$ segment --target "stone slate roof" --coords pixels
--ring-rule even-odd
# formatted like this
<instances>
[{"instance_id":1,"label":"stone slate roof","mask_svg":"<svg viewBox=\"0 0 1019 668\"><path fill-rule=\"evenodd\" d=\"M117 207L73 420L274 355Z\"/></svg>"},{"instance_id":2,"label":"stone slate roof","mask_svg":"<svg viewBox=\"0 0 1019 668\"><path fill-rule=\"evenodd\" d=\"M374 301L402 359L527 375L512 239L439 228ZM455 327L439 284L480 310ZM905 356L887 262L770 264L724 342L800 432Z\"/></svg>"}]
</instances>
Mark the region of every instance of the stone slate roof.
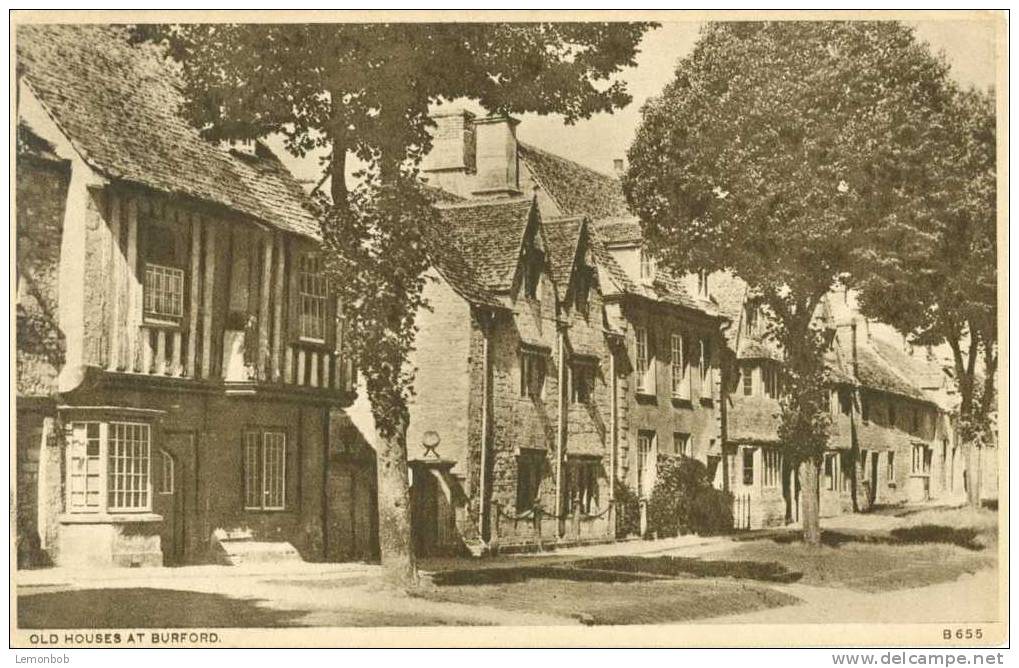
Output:
<instances>
[{"instance_id":1,"label":"stone slate roof","mask_svg":"<svg viewBox=\"0 0 1019 668\"><path fill-rule=\"evenodd\" d=\"M597 226L599 233L607 244L639 244L643 238L639 220L632 216L607 218L597 221Z\"/></svg>"},{"instance_id":2,"label":"stone slate roof","mask_svg":"<svg viewBox=\"0 0 1019 668\"><path fill-rule=\"evenodd\" d=\"M573 270L584 225L584 219L580 217L572 217L546 220L542 221L542 231L548 248L552 279L558 292L560 300L565 300Z\"/></svg>"},{"instance_id":3,"label":"stone slate roof","mask_svg":"<svg viewBox=\"0 0 1019 668\"><path fill-rule=\"evenodd\" d=\"M857 355L857 379L860 385L866 388L898 395L929 403L934 403L931 397L926 394L909 375L908 370L896 367L886 356L890 353L889 346L871 338L871 341L859 341Z\"/></svg>"},{"instance_id":4,"label":"stone slate roof","mask_svg":"<svg viewBox=\"0 0 1019 668\"><path fill-rule=\"evenodd\" d=\"M485 286L461 247L458 235L441 225L430 225L423 229L423 237L428 256L433 266L456 293L471 304L496 308L504 308L503 304Z\"/></svg>"},{"instance_id":5,"label":"stone slate roof","mask_svg":"<svg viewBox=\"0 0 1019 668\"><path fill-rule=\"evenodd\" d=\"M629 215L620 181L613 177L519 141L518 154L532 174L538 184L555 202L564 216L586 215L593 220Z\"/></svg>"},{"instance_id":6,"label":"stone slate roof","mask_svg":"<svg viewBox=\"0 0 1019 668\"><path fill-rule=\"evenodd\" d=\"M461 250L464 260L470 264L477 278L486 289L495 292L507 292L511 288L519 261L524 236L534 205L532 199L507 199L490 201L471 201L467 203L437 206L442 222L451 234L456 235L456 245Z\"/></svg>"},{"instance_id":7,"label":"stone slate roof","mask_svg":"<svg viewBox=\"0 0 1019 668\"><path fill-rule=\"evenodd\" d=\"M177 75L155 45L131 45L124 27L92 25L25 25L17 27L17 55L19 72L85 162L106 177L225 207L279 229L318 239L318 222L308 207L310 203L299 184L277 158L265 147L259 145L256 158L225 151L205 140L181 115L182 89Z\"/></svg>"},{"instance_id":8,"label":"stone slate roof","mask_svg":"<svg viewBox=\"0 0 1019 668\"><path fill-rule=\"evenodd\" d=\"M779 403L775 400L764 397L736 394L731 397L732 404L727 413L727 440L733 443L778 443L778 429L782 418Z\"/></svg>"}]
</instances>

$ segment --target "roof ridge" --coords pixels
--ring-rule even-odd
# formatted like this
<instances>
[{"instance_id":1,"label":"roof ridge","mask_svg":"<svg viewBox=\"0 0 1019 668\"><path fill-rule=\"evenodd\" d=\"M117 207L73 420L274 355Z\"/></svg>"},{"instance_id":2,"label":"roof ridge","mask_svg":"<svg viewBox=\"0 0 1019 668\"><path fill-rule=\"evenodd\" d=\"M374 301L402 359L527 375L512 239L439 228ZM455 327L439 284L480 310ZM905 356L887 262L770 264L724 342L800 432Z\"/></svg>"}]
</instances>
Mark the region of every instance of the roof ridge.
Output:
<instances>
[{"instance_id":1,"label":"roof ridge","mask_svg":"<svg viewBox=\"0 0 1019 668\"><path fill-rule=\"evenodd\" d=\"M601 177L611 181L617 182L620 180L615 177L590 167L570 158L561 155L518 140L518 147L522 147L526 150L534 151L554 158L560 160L571 163L579 168L590 172Z\"/></svg>"},{"instance_id":2,"label":"roof ridge","mask_svg":"<svg viewBox=\"0 0 1019 668\"><path fill-rule=\"evenodd\" d=\"M517 204L530 203L534 200L526 196L519 196L521 197L490 200L470 200L463 202L439 203L434 204L435 208L441 210L452 209L475 208L485 206L508 205Z\"/></svg>"}]
</instances>

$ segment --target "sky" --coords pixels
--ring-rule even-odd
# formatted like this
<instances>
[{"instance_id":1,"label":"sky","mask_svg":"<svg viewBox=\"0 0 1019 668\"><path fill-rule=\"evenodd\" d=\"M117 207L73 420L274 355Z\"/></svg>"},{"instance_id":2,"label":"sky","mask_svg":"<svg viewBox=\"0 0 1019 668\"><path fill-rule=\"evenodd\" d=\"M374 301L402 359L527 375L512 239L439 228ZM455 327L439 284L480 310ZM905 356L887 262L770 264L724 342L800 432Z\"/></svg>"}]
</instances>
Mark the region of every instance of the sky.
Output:
<instances>
[{"instance_id":1,"label":"sky","mask_svg":"<svg viewBox=\"0 0 1019 668\"><path fill-rule=\"evenodd\" d=\"M519 114L518 139L576 161L598 171L611 173L613 160L624 157L639 124L641 107L649 98L659 94L672 77L676 63L694 48L702 23L691 21L667 22L644 36L635 66L621 72L617 77L626 82L633 99L630 105L612 114L600 114L570 126L565 124L559 115ZM906 22L916 30L918 38L928 43L934 52L943 52L951 68L952 76L962 84L988 88L995 81L994 42L994 24L989 21L926 20ZM318 182L322 172L315 155L299 160L288 155L278 141L269 142L299 179ZM469 101L459 101L456 106L477 110Z\"/></svg>"}]
</instances>

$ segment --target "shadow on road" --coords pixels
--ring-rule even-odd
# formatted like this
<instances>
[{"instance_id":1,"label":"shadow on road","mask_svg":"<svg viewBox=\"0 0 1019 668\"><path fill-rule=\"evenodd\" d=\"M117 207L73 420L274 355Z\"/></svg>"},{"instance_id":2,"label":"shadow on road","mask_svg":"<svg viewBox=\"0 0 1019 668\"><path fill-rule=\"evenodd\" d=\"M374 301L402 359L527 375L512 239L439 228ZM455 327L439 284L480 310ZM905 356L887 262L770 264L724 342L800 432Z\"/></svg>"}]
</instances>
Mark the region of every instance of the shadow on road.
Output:
<instances>
[{"instance_id":1,"label":"shadow on road","mask_svg":"<svg viewBox=\"0 0 1019 668\"><path fill-rule=\"evenodd\" d=\"M249 627L267 627L296 626L295 619L305 614L301 611L285 611L262 607L259 600L232 598L218 594L150 588L126 589L90 589L23 595L18 597L18 622L20 628L40 629L76 628Z\"/></svg>"}]
</instances>

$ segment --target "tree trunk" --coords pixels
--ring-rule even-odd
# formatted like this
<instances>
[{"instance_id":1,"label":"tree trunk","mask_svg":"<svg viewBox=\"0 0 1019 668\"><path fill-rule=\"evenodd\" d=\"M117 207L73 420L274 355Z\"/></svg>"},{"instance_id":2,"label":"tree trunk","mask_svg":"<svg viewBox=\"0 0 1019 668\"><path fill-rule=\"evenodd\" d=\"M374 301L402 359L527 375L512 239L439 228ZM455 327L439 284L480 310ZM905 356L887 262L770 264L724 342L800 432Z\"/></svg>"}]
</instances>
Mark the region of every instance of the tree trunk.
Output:
<instances>
[{"instance_id":1,"label":"tree trunk","mask_svg":"<svg viewBox=\"0 0 1019 668\"><path fill-rule=\"evenodd\" d=\"M973 439L968 439L964 444L966 460L966 484L967 502L972 507L979 507L981 503L980 490L981 483L980 458L981 453L977 441Z\"/></svg>"},{"instance_id":2,"label":"tree trunk","mask_svg":"<svg viewBox=\"0 0 1019 668\"><path fill-rule=\"evenodd\" d=\"M332 154L329 167L330 179L330 194L334 206L343 206L347 204L348 198L348 192L345 181L346 163L346 153L347 147L345 141L337 139L333 141Z\"/></svg>"},{"instance_id":3,"label":"tree trunk","mask_svg":"<svg viewBox=\"0 0 1019 668\"><path fill-rule=\"evenodd\" d=\"M411 515L406 444L406 424L400 424L390 437L377 432L378 511L379 515L379 540L384 580L390 584L406 589L415 587L419 583L412 540Z\"/></svg>"},{"instance_id":4,"label":"tree trunk","mask_svg":"<svg viewBox=\"0 0 1019 668\"><path fill-rule=\"evenodd\" d=\"M820 504L819 471L820 467L819 462L813 458L809 458L801 464L801 513L804 542L811 545L820 545L821 539L820 516L819 518Z\"/></svg>"}]
</instances>

